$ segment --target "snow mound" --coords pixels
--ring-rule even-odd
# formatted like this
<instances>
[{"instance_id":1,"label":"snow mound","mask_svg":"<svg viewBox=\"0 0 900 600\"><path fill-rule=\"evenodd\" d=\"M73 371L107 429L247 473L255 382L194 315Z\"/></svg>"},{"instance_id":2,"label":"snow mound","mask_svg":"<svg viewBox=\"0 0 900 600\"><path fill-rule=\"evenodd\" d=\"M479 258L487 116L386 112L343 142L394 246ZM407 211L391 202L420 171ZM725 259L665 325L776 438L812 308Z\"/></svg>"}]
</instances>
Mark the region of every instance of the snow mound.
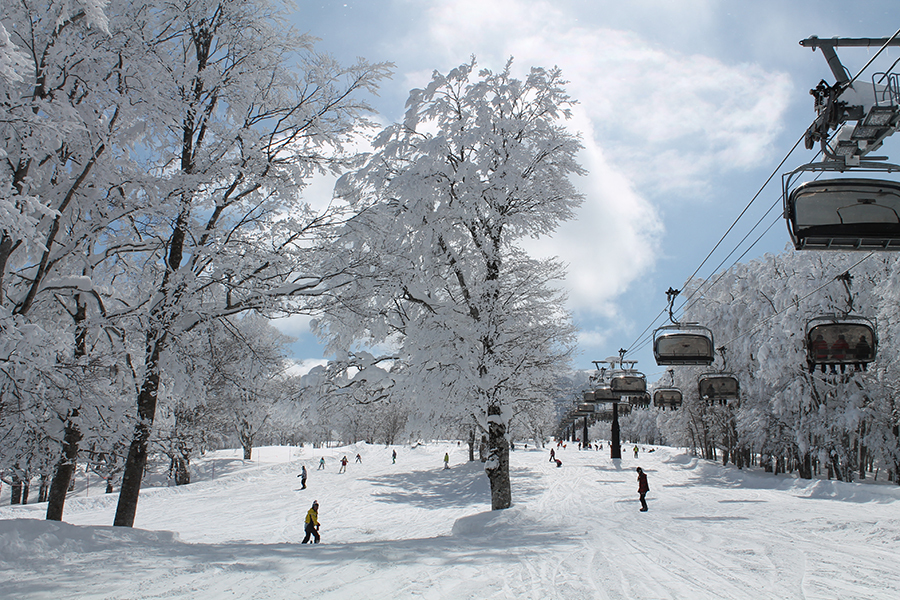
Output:
<instances>
[{"instance_id":1,"label":"snow mound","mask_svg":"<svg viewBox=\"0 0 900 600\"><path fill-rule=\"evenodd\" d=\"M70 554L83 554L104 551L114 548L129 547L168 546L179 541L178 535L170 531L149 531L137 529L106 526L77 526L62 522L31 519L0 520L0 562L8 563L27 562L36 556L60 558Z\"/></svg>"}]
</instances>

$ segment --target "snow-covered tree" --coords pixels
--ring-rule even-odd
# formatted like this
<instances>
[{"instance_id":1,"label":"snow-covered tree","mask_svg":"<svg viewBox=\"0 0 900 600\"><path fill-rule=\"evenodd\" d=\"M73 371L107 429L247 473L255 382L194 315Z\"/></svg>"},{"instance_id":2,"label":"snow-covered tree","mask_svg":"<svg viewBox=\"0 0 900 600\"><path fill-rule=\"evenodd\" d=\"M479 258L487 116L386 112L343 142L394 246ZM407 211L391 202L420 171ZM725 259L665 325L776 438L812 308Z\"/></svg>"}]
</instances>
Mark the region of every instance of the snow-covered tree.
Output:
<instances>
[{"instance_id":1,"label":"snow-covered tree","mask_svg":"<svg viewBox=\"0 0 900 600\"><path fill-rule=\"evenodd\" d=\"M492 508L503 509L511 505L507 434L514 402L546 399L555 377L567 367L574 333L557 287L564 270L555 260L534 260L521 249L521 239L551 234L561 221L571 218L581 199L569 177L584 173L574 157L580 148L579 140L561 125L572 103L558 69L533 68L523 81L511 76L511 61L501 72L477 71L474 59L444 75L436 72L428 86L411 92L404 121L386 128L374 141L375 151L359 169L339 180L335 193L349 202L354 215L335 242L348 264L362 265L341 290L341 295L316 324L331 349L352 348L355 344L396 346L401 372L393 392L405 395L418 422L431 426L475 421L488 438L489 455L484 465L491 484Z\"/></svg>"}]
</instances>

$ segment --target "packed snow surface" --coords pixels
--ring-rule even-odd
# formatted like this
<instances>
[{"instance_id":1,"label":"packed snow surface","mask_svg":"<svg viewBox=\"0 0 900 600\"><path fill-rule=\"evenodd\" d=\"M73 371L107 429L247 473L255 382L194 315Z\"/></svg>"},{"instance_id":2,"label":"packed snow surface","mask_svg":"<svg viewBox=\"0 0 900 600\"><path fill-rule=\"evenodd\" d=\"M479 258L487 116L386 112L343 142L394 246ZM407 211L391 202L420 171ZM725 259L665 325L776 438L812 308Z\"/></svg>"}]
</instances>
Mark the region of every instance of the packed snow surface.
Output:
<instances>
[{"instance_id":1,"label":"packed snow surface","mask_svg":"<svg viewBox=\"0 0 900 600\"><path fill-rule=\"evenodd\" d=\"M548 449L518 448L511 455L514 507L490 512L488 483L480 462L466 463L466 446L438 442L411 447L357 446L325 449L276 447L255 449L253 461L242 461L237 450L212 453L194 466L196 484L143 490L134 529L112 527L117 495L104 495L98 481L67 501L63 523L43 521L46 504L0 507L0 589L4 598L167 599L189 598L478 599L689 599L900 598L900 490L891 485L801 480L754 471L744 472L696 459L679 450L663 448L614 461L603 451L558 450L562 468L549 461ZM304 515L315 499L320 503L322 544L302 545ZM642 466L649 476L648 513L639 512L635 466ZM302 463L309 471L308 489L301 490L298 475ZM340 457L349 457L347 473L338 474ZM443 470L443 455L449 451L452 469ZM327 468L316 470L323 455Z\"/></svg>"}]
</instances>

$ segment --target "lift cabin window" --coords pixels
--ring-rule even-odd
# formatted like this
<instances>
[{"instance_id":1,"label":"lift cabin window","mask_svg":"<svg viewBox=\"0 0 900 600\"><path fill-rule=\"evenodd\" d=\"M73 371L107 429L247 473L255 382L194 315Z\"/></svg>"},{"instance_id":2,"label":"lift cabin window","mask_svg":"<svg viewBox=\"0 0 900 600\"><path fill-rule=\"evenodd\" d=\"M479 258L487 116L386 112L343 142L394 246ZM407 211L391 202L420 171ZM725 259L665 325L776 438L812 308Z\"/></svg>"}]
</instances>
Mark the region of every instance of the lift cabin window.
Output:
<instances>
[{"instance_id":1,"label":"lift cabin window","mask_svg":"<svg viewBox=\"0 0 900 600\"><path fill-rule=\"evenodd\" d=\"M900 250L900 184L891 181L860 179L835 179L808 182L797 187L789 196L789 211L792 222L792 236L796 249L873 250L877 249Z\"/></svg>"}]
</instances>

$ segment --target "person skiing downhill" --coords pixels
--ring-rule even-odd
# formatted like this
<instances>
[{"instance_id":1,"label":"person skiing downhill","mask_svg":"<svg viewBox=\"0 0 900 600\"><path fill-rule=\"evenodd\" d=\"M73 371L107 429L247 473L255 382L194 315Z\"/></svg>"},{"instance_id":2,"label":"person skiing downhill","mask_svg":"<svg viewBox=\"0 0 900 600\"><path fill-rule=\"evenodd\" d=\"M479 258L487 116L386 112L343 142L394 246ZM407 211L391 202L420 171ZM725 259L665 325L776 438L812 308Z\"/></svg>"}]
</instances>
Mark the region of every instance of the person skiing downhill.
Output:
<instances>
[{"instance_id":1,"label":"person skiing downhill","mask_svg":"<svg viewBox=\"0 0 900 600\"><path fill-rule=\"evenodd\" d=\"M444 465L444 469L449 469L449 453L445 453L444 460L443 458Z\"/></svg>"},{"instance_id":2,"label":"person skiing downhill","mask_svg":"<svg viewBox=\"0 0 900 600\"><path fill-rule=\"evenodd\" d=\"M301 489L306 489L307 473L307 471L305 465L302 465L301 469L302 469L300 474L297 476L301 478Z\"/></svg>"},{"instance_id":3,"label":"person skiing downhill","mask_svg":"<svg viewBox=\"0 0 900 600\"><path fill-rule=\"evenodd\" d=\"M312 535L314 538L314 543L320 543L320 536L318 532L320 525L318 518L318 502L314 501L311 508L307 513L305 520L305 536L301 543L308 543Z\"/></svg>"},{"instance_id":4,"label":"person skiing downhill","mask_svg":"<svg viewBox=\"0 0 900 600\"><path fill-rule=\"evenodd\" d=\"M395 448L392 452L392 464L395 464L396 462L397 454Z\"/></svg>"},{"instance_id":5,"label":"person skiing downhill","mask_svg":"<svg viewBox=\"0 0 900 600\"><path fill-rule=\"evenodd\" d=\"M638 490L640 497L641 507L640 511L645 513L648 509L645 497L649 489L647 475L643 471L641 467L637 467L636 470L638 474L638 481L639 485Z\"/></svg>"},{"instance_id":6,"label":"person skiing downhill","mask_svg":"<svg viewBox=\"0 0 900 600\"><path fill-rule=\"evenodd\" d=\"M341 466L338 473L342 473L346 472L346 468L348 463L348 459L345 455L341 460Z\"/></svg>"},{"instance_id":7,"label":"person skiing downhill","mask_svg":"<svg viewBox=\"0 0 900 600\"><path fill-rule=\"evenodd\" d=\"M321 470L325 469L325 461L324 457L321 457L319 463L318 469L316 470Z\"/></svg>"}]
</instances>

